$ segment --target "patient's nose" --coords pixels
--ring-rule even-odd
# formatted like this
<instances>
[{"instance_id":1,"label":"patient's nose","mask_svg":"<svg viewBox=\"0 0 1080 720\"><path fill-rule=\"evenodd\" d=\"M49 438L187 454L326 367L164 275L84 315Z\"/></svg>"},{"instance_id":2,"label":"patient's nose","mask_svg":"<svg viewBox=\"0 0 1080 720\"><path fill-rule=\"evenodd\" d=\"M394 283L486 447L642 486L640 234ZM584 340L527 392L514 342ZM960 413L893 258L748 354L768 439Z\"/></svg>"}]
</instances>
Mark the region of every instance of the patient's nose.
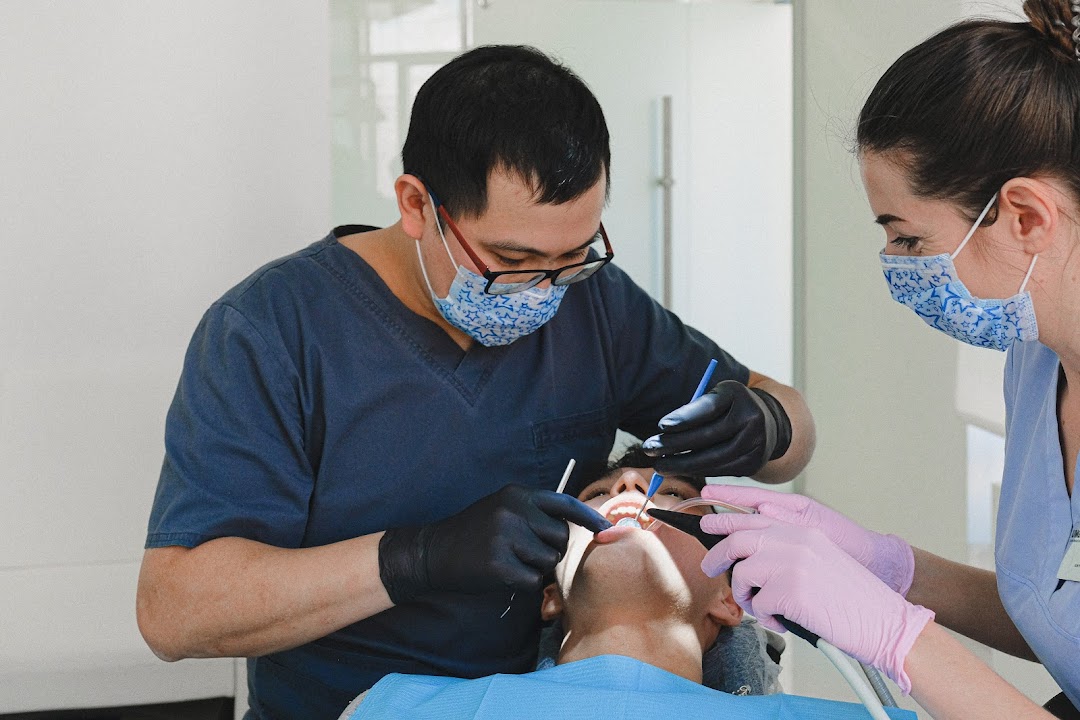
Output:
<instances>
[{"instance_id":1,"label":"patient's nose","mask_svg":"<svg viewBox=\"0 0 1080 720\"><path fill-rule=\"evenodd\" d=\"M626 470L619 475L611 489L611 494L614 495L625 492L636 491L642 494L647 494L648 488L648 482L644 475L639 470Z\"/></svg>"}]
</instances>

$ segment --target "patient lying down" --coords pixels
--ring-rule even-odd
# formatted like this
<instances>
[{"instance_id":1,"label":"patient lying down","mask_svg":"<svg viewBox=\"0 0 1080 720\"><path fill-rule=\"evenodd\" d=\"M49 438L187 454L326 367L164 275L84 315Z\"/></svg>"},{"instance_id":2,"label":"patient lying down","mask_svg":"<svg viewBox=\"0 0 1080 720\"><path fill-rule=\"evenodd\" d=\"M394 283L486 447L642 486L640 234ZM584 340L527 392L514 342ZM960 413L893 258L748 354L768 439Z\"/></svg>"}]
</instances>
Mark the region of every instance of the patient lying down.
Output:
<instances>
[{"instance_id":1,"label":"patient lying down","mask_svg":"<svg viewBox=\"0 0 1080 720\"><path fill-rule=\"evenodd\" d=\"M349 706L340 720L367 720L376 718L487 719L522 718L672 718L684 713L735 720L789 717L865 718L863 707L785 695L738 697L702 686L702 659L722 629L739 625L742 615L725 576L710 578L699 569L706 550L695 538L658 523L656 528L642 515L643 528L614 528L596 536L572 524L567 554L556 568L555 581L545 588L540 615L547 620L560 620L565 633L555 667L523 675L498 675L472 680L425 676L389 675ZM613 522L634 514L644 501L652 469L620 468L577 491L577 496ZM701 480L666 478L650 505L665 508L700 494ZM685 512L709 512L709 508L693 508Z\"/></svg>"}]
</instances>

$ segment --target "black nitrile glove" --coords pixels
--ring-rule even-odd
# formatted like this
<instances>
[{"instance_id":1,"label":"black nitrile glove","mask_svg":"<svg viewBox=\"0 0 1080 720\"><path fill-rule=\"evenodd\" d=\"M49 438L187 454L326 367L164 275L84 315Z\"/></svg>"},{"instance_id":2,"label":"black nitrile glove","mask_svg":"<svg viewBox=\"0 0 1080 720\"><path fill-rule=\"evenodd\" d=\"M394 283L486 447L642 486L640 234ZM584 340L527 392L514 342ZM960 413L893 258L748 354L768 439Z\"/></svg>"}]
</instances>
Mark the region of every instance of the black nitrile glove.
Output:
<instances>
[{"instance_id":1,"label":"black nitrile glove","mask_svg":"<svg viewBox=\"0 0 1080 720\"><path fill-rule=\"evenodd\" d=\"M790 445L792 432L790 420L781 404L769 393L728 379L719 383L698 399L668 414L658 423L662 433L645 441L643 448L649 456L656 457L655 470L663 475L706 476L749 476L761 470L768 461L782 457Z\"/></svg>"},{"instance_id":2,"label":"black nitrile glove","mask_svg":"<svg viewBox=\"0 0 1080 720\"><path fill-rule=\"evenodd\" d=\"M569 495L510 485L478 501L456 515L426 526L399 528L386 531L379 544L379 565L380 577L392 601L397 604L416 599L431 591L447 591L476 594L500 590L540 590L546 574L550 573L566 551L569 535L569 521L596 533L612 525L594 509Z\"/></svg>"}]
</instances>

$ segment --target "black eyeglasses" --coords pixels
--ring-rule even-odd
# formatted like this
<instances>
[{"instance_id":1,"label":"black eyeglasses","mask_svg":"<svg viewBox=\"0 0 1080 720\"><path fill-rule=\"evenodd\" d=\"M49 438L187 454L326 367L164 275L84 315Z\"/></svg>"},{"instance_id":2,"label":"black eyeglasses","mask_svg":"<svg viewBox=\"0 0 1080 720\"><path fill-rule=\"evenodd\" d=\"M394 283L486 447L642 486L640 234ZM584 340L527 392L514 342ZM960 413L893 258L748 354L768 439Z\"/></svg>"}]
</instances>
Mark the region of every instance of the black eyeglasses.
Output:
<instances>
[{"instance_id":1,"label":"black eyeglasses","mask_svg":"<svg viewBox=\"0 0 1080 720\"><path fill-rule=\"evenodd\" d=\"M497 295L513 294L527 290L548 279L556 286L564 286L587 279L612 259L614 254L602 222L593 242L603 240L606 253L603 257L591 259L550 270L538 269L532 270L492 271L470 247L442 204L436 201L439 214L445 220L461 246L480 270L487 282L485 293Z\"/></svg>"}]
</instances>

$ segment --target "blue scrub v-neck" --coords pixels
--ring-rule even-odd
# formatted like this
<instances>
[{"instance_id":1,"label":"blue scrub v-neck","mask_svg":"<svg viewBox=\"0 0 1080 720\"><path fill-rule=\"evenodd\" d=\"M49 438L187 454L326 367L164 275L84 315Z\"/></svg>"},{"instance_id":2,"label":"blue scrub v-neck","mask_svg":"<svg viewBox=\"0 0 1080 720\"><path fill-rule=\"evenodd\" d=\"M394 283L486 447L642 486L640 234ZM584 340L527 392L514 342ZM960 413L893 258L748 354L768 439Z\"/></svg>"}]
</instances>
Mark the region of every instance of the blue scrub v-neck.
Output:
<instances>
[{"instance_id":1,"label":"blue scrub v-neck","mask_svg":"<svg viewBox=\"0 0 1080 720\"><path fill-rule=\"evenodd\" d=\"M390 289L374 269L356 253L338 242L334 252L318 258L331 273L337 273L343 279L355 274L355 281L346 283L349 288L380 308L386 322L399 324L402 334L409 339L417 356L430 366L432 371L443 376L453 383L467 400L473 402L494 368L507 354L505 346L488 348L476 342L465 351L437 324L411 311ZM372 230L365 226L346 226L335 231L335 237Z\"/></svg>"}]
</instances>

